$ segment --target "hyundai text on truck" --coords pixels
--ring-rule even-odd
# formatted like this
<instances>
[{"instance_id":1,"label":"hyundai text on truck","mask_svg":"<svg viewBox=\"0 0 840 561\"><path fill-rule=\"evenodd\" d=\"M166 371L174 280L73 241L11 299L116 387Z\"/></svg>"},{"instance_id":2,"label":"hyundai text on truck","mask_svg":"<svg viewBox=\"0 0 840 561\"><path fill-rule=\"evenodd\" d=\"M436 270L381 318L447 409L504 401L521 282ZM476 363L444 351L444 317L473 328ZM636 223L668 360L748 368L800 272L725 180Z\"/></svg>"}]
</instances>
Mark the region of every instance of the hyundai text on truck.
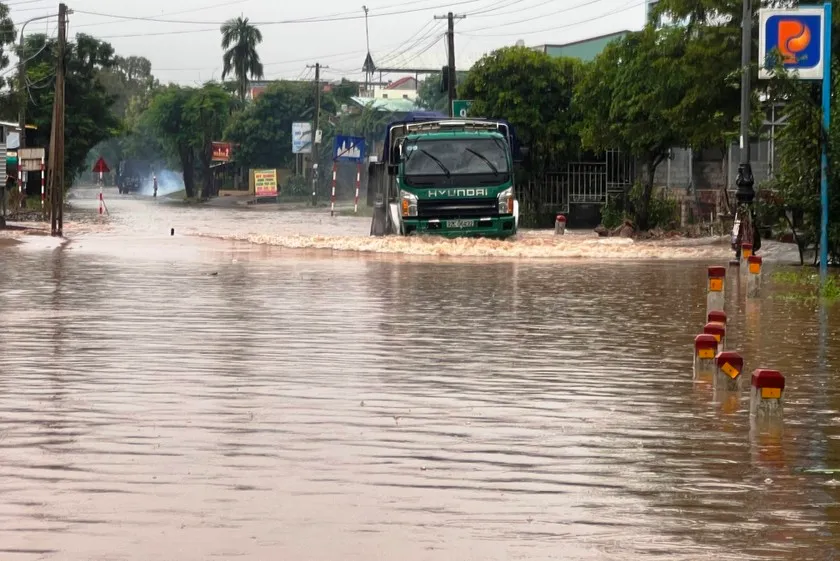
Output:
<instances>
[{"instance_id":1,"label":"hyundai text on truck","mask_svg":"<svg viewBox=\"0 0 840 561\"><path fill-rule=\"evenodd\" d=\"M382 160L370 166L369 192L373 190L375 205L371 235L405 235L424 234L450 237L473 236L504 238L516 235L518 228L518 205L514 181L513 136L512 129L505 121L481 119L454 119L427 117L390 123L386 132Z\"/></svg>"}]
</instances>

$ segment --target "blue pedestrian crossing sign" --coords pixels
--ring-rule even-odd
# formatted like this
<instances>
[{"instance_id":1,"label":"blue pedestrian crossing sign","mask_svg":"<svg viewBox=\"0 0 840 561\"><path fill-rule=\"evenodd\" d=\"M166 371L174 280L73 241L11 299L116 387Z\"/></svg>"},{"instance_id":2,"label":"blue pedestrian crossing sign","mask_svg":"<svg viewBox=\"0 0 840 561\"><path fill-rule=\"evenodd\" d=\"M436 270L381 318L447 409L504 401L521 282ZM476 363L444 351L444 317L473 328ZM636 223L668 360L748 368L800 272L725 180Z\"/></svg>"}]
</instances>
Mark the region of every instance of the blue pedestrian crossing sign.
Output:
<instances>
[{"instance_id":1,"label":"blue pedestrian crossing sign","mask_svg":"<svg viewBox=\"0 0 840 561\"><path fill-rule=\"evenodd\" d=\"M342 162L363 163L365 158L365 138L363 137L336 135L334 142L334 149L333 153L335 161Z\"/></svg>"},{"instance_id":2,"label":"blue pedestrian crossing sign","mask_svg":"<svg viewBox=\"0 0 840 561\"><path fill-rule=\"evenodd\" d=\"M797 9L778 10L774 9L762 9L759 13L760 34L759 39L759 79L771 79L775 69L780 65L789 72L794 72L800 79L819 80L823 78L826 55L825 50L825 11L823 7L801 7Z\"/></svg>"}]
</instances>

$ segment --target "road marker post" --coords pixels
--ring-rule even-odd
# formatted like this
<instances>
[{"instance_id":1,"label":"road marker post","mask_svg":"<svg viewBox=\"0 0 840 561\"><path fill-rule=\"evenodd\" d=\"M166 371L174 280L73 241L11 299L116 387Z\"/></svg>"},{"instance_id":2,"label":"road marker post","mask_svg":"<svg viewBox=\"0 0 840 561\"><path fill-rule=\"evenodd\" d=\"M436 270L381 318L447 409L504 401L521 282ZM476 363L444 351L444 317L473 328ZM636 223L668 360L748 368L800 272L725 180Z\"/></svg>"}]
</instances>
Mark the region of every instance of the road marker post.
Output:
<instances>
[{"instance_id":1,"label":"road marker post","mask_svg":"<svg viewBox=\"0 0 840 561\"><path fill-rule=\"evenodd\" d=\"M362 167L360 162L357 166L357 170L355 182L355 190L354 209L354 213L358 213L358 205L360 188L361 176L361 171Z\"/></svg>"},{"instance_id":2,"label":"road marker post","mask_svg":"<svg viewBox=\"0 0 840 561\"><path fill-rule=\"evenodd\" d=\"M719 266L709 266L708 271L707 314L714 310L725 310L725 286L726 268Z\"/></svg>"},{"instance_id":3,"label":"road marker post","mask_svg":"<svg viewBox=\"0 0 840 561\"><path fill-rule=\"evenodd\" d=\"M566 225L567 220L565 216L561 214L557 214L555 221L555 235L565 235Z\"/></svg>"},{"instance_id":4,"label":"road marker post","mask_svg":"<svg viewBox=\"0 0 840 561\"><path fill-rule=\"evenodd\" d=\"M727 316L725 312L721 310L713 310L708 312L707 317L707 323L715 322L724 324L724 327L727 323Z\"/></svg>"},{"instance_id":5,"label":"road marker post","mask_svg":"<svg viewBox=\"0 0 840 561\"><path fill-rule=\"evenodd\" d=\"M731 351L719 352L715 359L716 367L714 382L715 391L728 392L735 392L740 391L744 361L742 357L739 353Z\"/></svg>"},{"instance_id":6,"label":"road marker post","mask_svg":"<svg viewBox=\"0 0 840 561\"><path fill-rule=\"evenodd\" d=\"M334 162L332 172L331 198L331 216L334 216L335 208L336 189L337 177L337 163Z\"/></svg>"},{"instance_id":7,"label":"road marker post","mask_svg":"<svg viewBox=\"0 0 840 561\"><path fill-rule=\"evenodd\" d=\"M753 255L748 258L747 287L747 298L754 298L759 296L761 285L762 257Z\"/></svg>"},{"instance_id":8,"label":"road marker post","mask_svg":"<svg viewBox=\"0 0 840 561\"><path fill-rule=\"evenodd\" d=\"M718 351L723 351L725 347L726 327L723 323L717 322L709 322L704 326L703 331L704 334L712 335L716 340L718 344Z\"/></svg>"},{"instance_id":9,"label":"road marker post","mask_svg":"<svg viewBox=\"0 0 840 561\"><path fill-rule=\"evenodd\" d=\"M706 377L710 375L714 375L715 369L715 358L717 354L718 347L718 343L714 336L706 334L700 334L695 337L694 346L694 360L693 375L696 382L702 377Z\"/></svg>"},{"instance_id":10,"label":"road marker post","mask_svg":"<svg viewBox=\"0 0 840 561\"><path fill-rule=\"evenodd\" d=\"M767 369L758 369L753 372L751 379L750 410L751 417L781 417L783 412L783 404L785 384L785 378L779 371Z\"/></svg>"}]
</instances>

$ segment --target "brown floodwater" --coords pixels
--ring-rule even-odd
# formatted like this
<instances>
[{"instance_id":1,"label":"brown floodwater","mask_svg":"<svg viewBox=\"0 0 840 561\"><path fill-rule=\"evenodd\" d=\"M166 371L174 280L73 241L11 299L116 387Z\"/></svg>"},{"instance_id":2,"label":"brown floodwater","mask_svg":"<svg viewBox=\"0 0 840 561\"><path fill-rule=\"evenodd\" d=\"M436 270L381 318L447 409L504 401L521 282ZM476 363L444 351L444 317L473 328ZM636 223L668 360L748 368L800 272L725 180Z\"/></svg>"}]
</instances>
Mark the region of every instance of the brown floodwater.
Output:
<instances>
[{"instance_id":1,"label":"brown floodwater","mask_svg":"<svg viewBox=\"0 0 840 561\"><path fill-rule=\"evenodd\" d=\"M235 230L275 236L271 220L306 222L306 217L263 214L245 228L248 211L176 207L130 199L110 202L110 226L96 231L95 202L78 206L68 219L87 226L63 245L42 238L0 248L0 560L122 560L293 559L297 561L448 560L828 560L840 557L840 423L838 310L781 295L770 282L759 300L746 302L736 277L728 279L729 347L743 352L748 372L760 365L780 369L788 376L784 424L750 429L747 395L717 403L709 384L692 382L692 340L705 321L705 267L720 261L677 259L664 247L659 260L542 259L408 255L392 251L364 253L291 248L183 235L180 231L225 237ZM358 236L362 220L318 224L304 235Z\"/></svg>"}]
</instances>

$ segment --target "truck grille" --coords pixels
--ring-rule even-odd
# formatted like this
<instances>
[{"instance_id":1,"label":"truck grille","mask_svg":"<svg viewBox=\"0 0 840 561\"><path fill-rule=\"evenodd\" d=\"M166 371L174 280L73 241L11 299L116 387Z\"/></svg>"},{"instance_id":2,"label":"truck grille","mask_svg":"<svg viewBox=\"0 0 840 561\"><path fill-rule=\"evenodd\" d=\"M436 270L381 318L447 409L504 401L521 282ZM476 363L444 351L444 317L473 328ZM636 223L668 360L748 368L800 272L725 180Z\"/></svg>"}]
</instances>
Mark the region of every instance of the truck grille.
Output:
<instances>
[{"instance_id":1,"label":"truck grille","mask_svg":"<svg viewBox=\"0 0 840 561\"><path fill-rule=\"evenodd\" d=\"M418 215L422 218L477 218L494 216L498 215L498 204L497 199L489 198L469 198L465 199L444 199L422 200L418 200Z\"/></svg>"}]
</instances>

